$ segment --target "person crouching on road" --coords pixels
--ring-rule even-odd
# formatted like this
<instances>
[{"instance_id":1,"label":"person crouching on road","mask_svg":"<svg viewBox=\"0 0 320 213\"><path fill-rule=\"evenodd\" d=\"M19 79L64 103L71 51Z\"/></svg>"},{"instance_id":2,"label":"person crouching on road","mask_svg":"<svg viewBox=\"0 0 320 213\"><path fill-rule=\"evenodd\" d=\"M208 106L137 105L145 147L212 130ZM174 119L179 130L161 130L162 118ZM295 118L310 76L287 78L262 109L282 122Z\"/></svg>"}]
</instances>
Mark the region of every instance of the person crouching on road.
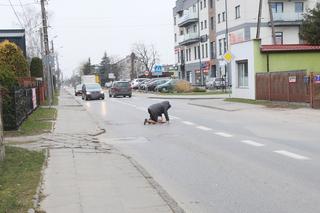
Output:
<instances>
[{"instance_id":1,"label":"person crouching on road","mask_svg":"<svg viewBox=\"0 0 320 213\"><path fill-rule=\"evenodd\" d=\"M146 123L151 124L162 123L169 122L169 118L168 111L171 107L169 101L163 101L163 102L151 105L148 109L148 113L149 113L150 117L149 119L145 119L144 121L144 125L148 124ZM164 114L166 121L163 121L162 116ZM159 119L158 121L158 117L162 117Z\"/></svg>"}]
</instances>

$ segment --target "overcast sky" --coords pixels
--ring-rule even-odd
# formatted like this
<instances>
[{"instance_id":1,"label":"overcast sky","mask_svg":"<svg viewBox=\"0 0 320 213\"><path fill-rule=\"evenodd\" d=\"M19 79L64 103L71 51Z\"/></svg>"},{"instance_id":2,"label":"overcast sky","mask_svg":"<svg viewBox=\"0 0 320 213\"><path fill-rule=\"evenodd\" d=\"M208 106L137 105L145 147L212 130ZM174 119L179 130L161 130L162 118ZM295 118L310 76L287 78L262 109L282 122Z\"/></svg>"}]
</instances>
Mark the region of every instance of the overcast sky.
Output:
<instances>
[{"instance_id":1,"label":"overcast sky","mask_svg":"<svg viewBox=\"0 0 320 213\"><path fill-rule=\"evenodd\" d=\"M54 40L56 48L59 53L61 67L66 75L70 76L80 63L91 57L92 63L99 63L104 51L109 55L123 57L130 54L133 44L137 42L142 42L146 44L154 44L160 55L161 63L166 64L174 63L174 45L172 9L176 0L69 0L65 1L61 0L50 0L47 7L50 14L50 39L57 36ZM13 28L21 28L13 11L9 4L9 0L0 0L0 29ZM21 19L23 19L22 10L19 0L10 0L15 8ZM40 8L39 4L29 4L37 2L37 0L20 0L25 7L32 6L36 8Z\"/></svg>"}]
</instances>

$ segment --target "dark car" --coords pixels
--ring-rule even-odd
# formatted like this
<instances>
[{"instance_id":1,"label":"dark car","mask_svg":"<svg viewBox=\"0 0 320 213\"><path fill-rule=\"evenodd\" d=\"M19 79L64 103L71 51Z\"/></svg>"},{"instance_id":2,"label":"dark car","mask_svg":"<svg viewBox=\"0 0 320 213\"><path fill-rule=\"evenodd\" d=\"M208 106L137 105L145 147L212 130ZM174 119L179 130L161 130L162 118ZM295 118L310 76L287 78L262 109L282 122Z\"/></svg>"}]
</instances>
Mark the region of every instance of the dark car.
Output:
<instances>
[{"instance_id":1,"label":"dark car","mask_svg":"<svg viewBox=\"0 0 320 213\"><path fill-rule=\"evenodd\" d=\"M141 90L145 90L147 86L147 84L154 80L155 79L146 79L146 80L141 82L138 86L138 89Z\"/></svg>"},{"instance_id":2,"label":"dark car","mask_svg":"<svg viewBox=\"0 0 320 213\"><path fill-rule=\"evenodd\" d=\"M120 96L127 97L125 96L132 97L132 89L130 83L127 81L114 81L110 89L109 90L109 97L115 97Z\"/></svg>"},{"instance_id":3,"label":"dark car","mask_svg":"<svg viewBox=\"0 0 320 213\"><path fill-rule=\"evenodd\" d=\"M104 92L99 84L95 83L90 83L86 84L83 84L82 89L82 99L85 100L103 99L102 100L105 98Z\"/></svg>"},{"instance_id":4,"label":"dark car","mask_svg":"<svg viewBox=\"0 0 320 213\"><path fill-rule=\"evenodd\" d=\"M149 91L155 91L155 88L159 85L163 84L169 81L171 79L159 79L157 80L156 80L148 84L147 83L147 88L145 88Z\"/></svg>"},{"instance_id":5,"label":"dark car","mask_svg":"<svg viewBox=\"0 0 320 213\"><path fill-rule=\"evenodd\" d=\"M156 86L155 91L162 92L172 91L174 90L176 85L179 80L175 79L172 79L163 84Z\"/></svg>"},{"instance_id":6,"label":"dark car","mask_svg":"<svg viewBox=\"0 0 320 213\"><path fill-rule=\"evenodd\" d=\"M213 87L216 89L225 89L226 85L226 83L224 79L225 78L215 78L214 82L213 83Z\"/></svg>"},{"instance_id":7,"label":"dark car","mask_svg":"<svg viewBox=\"0 0 320 213\"><path fill-rule=\"evenodd\" d=\"M82 86L84 85L80 84L76 86L75 89L75 96L82 95Z\"/></svg>"}]
</instances>

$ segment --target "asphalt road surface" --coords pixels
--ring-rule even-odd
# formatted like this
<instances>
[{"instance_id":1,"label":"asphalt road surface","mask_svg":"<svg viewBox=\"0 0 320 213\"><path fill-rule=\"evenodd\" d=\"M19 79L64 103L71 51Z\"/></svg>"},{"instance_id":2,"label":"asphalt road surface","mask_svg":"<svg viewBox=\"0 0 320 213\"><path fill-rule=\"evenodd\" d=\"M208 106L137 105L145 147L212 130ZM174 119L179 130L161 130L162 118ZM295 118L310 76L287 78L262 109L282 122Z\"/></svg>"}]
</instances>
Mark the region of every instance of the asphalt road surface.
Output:
<instances>
[{"instance_id":1,"label":"asphalt road surface","mask_svg":"<svg viewBox=\"0 0 320 213\"><path fill-rule=\"evenodd\" d=\"M81 101L97 122L107 130L102 140L115 146L138 161L153 177L179 204L186 212L203 213L221 212L228 213L250 212L255 213L273 212L308 213L320 213L320 112L307 109L290 110L284 109L269 109L261 107L248 105L239 105L239 109L231 110L225 110L219 106L220 101L209 101L214 107L210 108L191 105L197 101L181 100L170 100L172 107L169 111L171 119L169 124L150 125L144 126L142 121L148 116L147 107L151 104L162 101L150 99L142 96L135 96L131 98L107 98L103 101Z\"/></svg>"}]
</instances>

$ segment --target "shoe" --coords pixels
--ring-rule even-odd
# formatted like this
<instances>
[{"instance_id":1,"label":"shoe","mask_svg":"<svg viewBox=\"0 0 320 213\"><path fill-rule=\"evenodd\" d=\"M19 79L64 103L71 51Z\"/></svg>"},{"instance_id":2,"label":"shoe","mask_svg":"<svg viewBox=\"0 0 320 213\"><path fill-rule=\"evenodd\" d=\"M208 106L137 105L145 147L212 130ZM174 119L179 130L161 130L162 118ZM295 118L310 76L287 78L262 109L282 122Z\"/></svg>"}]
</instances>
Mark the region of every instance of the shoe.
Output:
<instances>
[{"instance_id":1,"label":"shoe","mask_svg":"<svg viewBox=\"0 0 320 213\"><path fill-rule=\"evenodd\" d=\"M144 121L144 125L146 125L147 121L148 122L146 118Z\"/></svg>"}]
</instances>

